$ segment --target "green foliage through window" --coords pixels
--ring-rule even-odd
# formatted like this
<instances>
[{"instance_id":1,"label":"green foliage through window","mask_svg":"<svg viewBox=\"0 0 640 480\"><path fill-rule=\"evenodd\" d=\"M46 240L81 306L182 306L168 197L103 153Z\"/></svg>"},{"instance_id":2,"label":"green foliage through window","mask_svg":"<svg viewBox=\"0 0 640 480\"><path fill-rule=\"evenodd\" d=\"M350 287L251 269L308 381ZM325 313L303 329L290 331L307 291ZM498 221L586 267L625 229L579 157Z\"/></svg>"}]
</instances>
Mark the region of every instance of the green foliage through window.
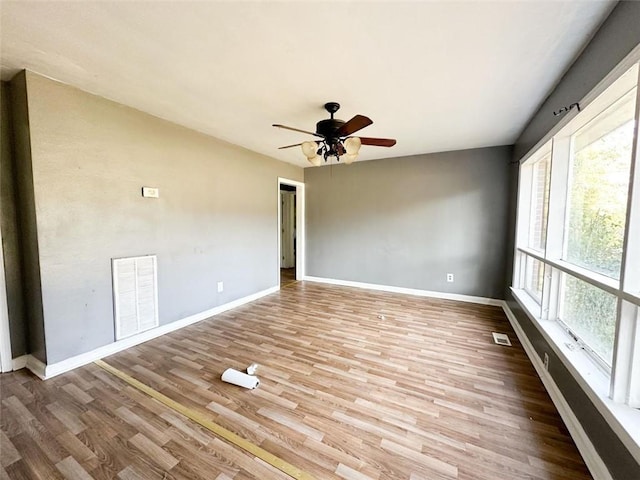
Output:
<instances>
[{"instance_id":1,"label":"green foliage through window","mask_svg":"<svg viewBox=\"0 0 640 480\"><path fill-rule=\"evenodd\" d=\"M633 112L627 106L635 105L635 91L632 97L623 98L625 105L614 104L615 109L613 113L596 119L595 125L590 125L574 137L574 147L580 148L574 153L572 164L572 173L570 187L567 256L568 261L596 272L618 279L620 275L627 202L634 125Z\"/></svg>"},{"instance_id":2,"label":"green foliage through window","mask_svg":"<svg viewBox=\"0 0 640 480\"><path fill-rule=\"evenodd\" d=\"M611 367L612 361L616 314L616 298L600 289L569 275L565 275L563 312L561 319L572 331Z\"/></svg>"}]
</instances>

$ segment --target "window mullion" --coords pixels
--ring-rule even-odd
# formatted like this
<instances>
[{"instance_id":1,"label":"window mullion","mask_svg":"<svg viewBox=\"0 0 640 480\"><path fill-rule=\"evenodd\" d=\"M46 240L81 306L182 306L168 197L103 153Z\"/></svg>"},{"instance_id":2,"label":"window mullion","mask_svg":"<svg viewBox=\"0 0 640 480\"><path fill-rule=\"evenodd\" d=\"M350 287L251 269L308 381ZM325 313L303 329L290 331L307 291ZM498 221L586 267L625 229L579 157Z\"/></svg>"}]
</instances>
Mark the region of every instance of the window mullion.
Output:
<instances>
[{"instance_id":1,"label":"window mullion","mask_svg":"<svg viewBox=\"0 0 640 480\"><path fill-rule=\"evenodd\" d=\"M631 161L626 223L621 269L621 290L636 294L640 294L640 259L640 166L637 159L640 155L640 134L639 130L640 112L640 93L636 89L636 100L635 119L634 138L632 146L632 156ZM640 85L640 67L638 73L638 85Z\"/></svg>"},{"instance_id":2,"label":"window mullion","mask_svg":"<svg viewBox=\"0 0 640 480\"><path fill-rule=\"evenodd\" d=\"M619 315L616 330L610 392L611 398L617 402L626 402L630 407L640 408L640 307L624 300L624 296L620 294L618 311ZM639 130L640 110L640 92L636 91L635 122L630 171L630 178L627 202L626 228L623 244L620 283L620 291L635 294L640 294L640 228L640 170L637 159L640 155L640 134ZM640 86L640 69L639 67L637 85Z\"/></svg>"},{"instance_id":3,"label":"window mullion","mask_svg":"<svg viewBox=\"0 0 640 480\"><path fill-rule=\"evenodd\" d=\"M638 360L634 361L634 357L638 358L639 353L636 347L640 346L638 322L638 307L625 301L619 300L618 310L619 314L611 379L610 396L615 402L626 403L633 407L640 407L640 366Z\"/></svg>"},{"instance_id":4,"label":"window mullion","mask_svg":"<svg viewBox=\"0 0 640 480\"><path fill-rule=\"evenodd\" d=\"M565 217L567 200L567 192L568 188L567 181L569 171L570 137L553 139L551 170L549 210L547 225L547 237L545 257L553 259L560 259L562 255L564 232Z\"/></svg>"},{"instance_id":5,"label":"window mullion","mask_svg":"<svg viewBox=\"0 0 640 480\"><path fill-rule=\"evenodd\" d=\"M520 191L518 208L520 213L518 220L518 233L516 241L516 246L528 246L528 242L531 219L531 211L532 205L531 196L532 192L531 192L533 172L533 167L526 165L520 167Z\"/></svg>"},{"instance_id":6,"label":"window mullion","mask_svg":"<svg viewBox=\"0 0 640 480\"><path fill-rule=\"evenodd\" d=\"M513 280L513 285L517 288L522 288L524 284L524 255L518 251L518 247L526 245L526 239L528 235L529 225L531 175L532 170L530 166L521 165L519 166L518 185L517 216L516 221L516 233Z\"/></svg>"},{"instance_id":7,"label":"window mullion","mask_svg":"<svg viewBox=\"0 0 640 480\"><path fill-rule=\"evenodd\" d=\"M557 313L558 291L557 285L558 279L554 277L554 269L550 265L545 263L544 266L544 274L543 289L541 311L542 312L541 317L544 320L554 319L557 318Z\"/></svg>"},{"instance_id":8,"label":"window mullion","mask_svg":"<svg viewBox=\"0 0 640 480\"><path fill-rule=\"evenodd\" d=\"M636 408L640 408L640 307L636 307L635 326L634 331L632 336L633 344L631 347L631 353L628 359L630 368L628 389L629 393L627 402L630 407Z\"/></svg>"}]
</instances>

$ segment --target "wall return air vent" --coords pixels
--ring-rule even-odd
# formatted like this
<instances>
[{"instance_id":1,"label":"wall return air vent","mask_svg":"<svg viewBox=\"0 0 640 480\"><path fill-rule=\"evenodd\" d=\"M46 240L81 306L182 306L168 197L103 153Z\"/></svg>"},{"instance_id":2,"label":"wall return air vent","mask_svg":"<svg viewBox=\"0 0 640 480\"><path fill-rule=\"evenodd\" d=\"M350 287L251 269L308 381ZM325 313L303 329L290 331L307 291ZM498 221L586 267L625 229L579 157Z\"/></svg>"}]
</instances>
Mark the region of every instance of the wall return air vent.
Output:
<instances>
[{"instance_id":1,"label":"wall return air vent","mask_svg":"<svg viewBox=\"0 0 640 480\"><path fill-rule=\"evenodd\" d=\"M137 257L112 259L113 291L115 326L115 339L119 340L158 326L157 273L157 260L155 254Z\"/></svg>"}]
</instances>

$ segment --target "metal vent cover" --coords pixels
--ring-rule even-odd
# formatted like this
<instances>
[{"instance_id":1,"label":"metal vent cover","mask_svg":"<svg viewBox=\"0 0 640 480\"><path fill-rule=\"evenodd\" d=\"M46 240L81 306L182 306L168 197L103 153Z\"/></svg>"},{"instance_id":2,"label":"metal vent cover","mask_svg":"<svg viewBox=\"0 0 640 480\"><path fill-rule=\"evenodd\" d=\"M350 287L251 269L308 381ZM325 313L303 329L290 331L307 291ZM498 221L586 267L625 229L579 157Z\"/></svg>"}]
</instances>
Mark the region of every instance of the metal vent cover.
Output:
<instances>
[{"instance_id":1,"label":"metal vent cover","mask_svg":"<svg viewBox=\"0 0 640 480\"><path fill-rule=\"evenodd\" d=\"M509 338L507 334L501 333L492 332L492 335L495 343L499 345L509 346L513 346L512 345Z\"/></svg>"},{"instance_id":2,"label":"metal vent cover","mask_svg":"<svg viewBox=\"0 0 640 480\"><path fill-rule=\"evenodd\" d=\"M115 326L115 339L119 340L158 326L157 260L155 255L145 255L147 256L112 259L113 291Z\"/></svg>"}]
</instances>

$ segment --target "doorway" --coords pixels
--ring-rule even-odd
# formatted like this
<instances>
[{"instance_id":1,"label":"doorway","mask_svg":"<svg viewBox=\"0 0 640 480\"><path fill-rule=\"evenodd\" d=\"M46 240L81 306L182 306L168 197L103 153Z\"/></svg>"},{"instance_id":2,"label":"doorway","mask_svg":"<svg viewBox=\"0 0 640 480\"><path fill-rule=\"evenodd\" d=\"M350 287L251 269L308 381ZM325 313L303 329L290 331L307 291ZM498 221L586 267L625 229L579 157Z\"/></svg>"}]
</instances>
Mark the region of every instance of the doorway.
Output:
<instances>
[{"instance_id":1,"label":"doorway","mask_svg":"<svg viewBox=\"0 0 640 480\"><path fill-rule=\"evenodd\" d=\"M304 254L304 183L278 178L278 243L279 275L281 288L291 284L303 278Z\"/></svg>"}]
</instances>

